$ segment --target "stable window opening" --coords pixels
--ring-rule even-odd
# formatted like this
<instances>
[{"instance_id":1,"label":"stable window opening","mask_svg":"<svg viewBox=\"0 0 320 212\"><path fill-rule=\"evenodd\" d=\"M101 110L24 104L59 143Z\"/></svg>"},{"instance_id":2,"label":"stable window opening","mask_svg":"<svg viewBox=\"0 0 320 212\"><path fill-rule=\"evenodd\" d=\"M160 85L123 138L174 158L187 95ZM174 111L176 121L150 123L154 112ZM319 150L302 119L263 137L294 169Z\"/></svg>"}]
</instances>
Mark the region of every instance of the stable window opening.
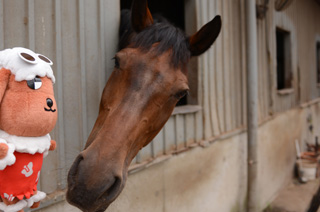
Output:
<instances>
[{"instance_id":1,"label":"stable window opening","mask_svg":"<svg viewBox=\"0 0 320 212\"><path fill-rule=\"evenodd\" d=\"M160 0L162 1L156 0L149 0L148 2L148 6L154 18L157 19L157 17L161 16L165 18L171 23L175 26L185 31L185 4L184 0ZM121 0L121 10L124 9L129 9L131 8L132 0ZM184 96L184 97L180 99L176 106L188 105L188 96ZM190 91L192 94L197 93L193 91ZM191 86L190 89L194 88L194 86Z\"/></svg>"},{"instance_id":2,"label":"stable window opening","mask_svg":"<svg viewBox=\"0 0 320 212\"><path fill-rule=\"evenodd\" d=\"M292 88L292 77L291 56L291 51L290 36L290 32L277 28L276 31L276 48L277 70L277 90L281 90L285 89Z\"/></svg>"}]
</instances>

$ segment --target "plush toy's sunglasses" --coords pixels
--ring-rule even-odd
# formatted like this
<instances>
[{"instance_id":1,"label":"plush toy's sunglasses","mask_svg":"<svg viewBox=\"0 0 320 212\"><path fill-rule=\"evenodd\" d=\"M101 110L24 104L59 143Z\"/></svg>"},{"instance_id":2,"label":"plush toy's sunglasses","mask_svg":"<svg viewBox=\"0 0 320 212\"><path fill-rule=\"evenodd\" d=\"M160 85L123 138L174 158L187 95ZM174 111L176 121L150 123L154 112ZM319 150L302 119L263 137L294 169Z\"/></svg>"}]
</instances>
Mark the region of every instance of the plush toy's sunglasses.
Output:
<instances>
[{"instance_id":1,"label":"plush toy's sunglasses","mask_svg":"<svg viewBox=\"0 0 320 212\"><path fill-rule=\"evenodd\" d=\"M31 55L31 53L21 52L18 53L18 54L22 60L23 60L28 63L32 64L36 64L40 61L37 59L39 59L50 65L53 65L53 62L47 57L43 55L39 54L37 54Z\"/></svg>"}]
</instances>

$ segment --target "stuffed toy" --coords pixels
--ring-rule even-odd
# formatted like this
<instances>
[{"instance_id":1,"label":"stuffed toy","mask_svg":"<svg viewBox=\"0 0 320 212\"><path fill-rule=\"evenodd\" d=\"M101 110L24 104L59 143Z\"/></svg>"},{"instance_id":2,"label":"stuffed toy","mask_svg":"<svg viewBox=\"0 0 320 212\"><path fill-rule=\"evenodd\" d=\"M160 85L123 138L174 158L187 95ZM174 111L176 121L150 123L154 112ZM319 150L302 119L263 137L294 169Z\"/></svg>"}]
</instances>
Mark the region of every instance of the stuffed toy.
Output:
<instances>
[{"instance_id":1,"label":"stuffed toy","mask_svg":"<svg viewBox=\"0 0 320 212\"><path fill-rule=\"evenodd\" d=\"M57 120L57 105L54 97L53 84L56 81L51 68L52 61L45 56L24 48L18 47L0 51L0 210L7 212L22 212L25 207L35 208L39 206L41 200L47 197L45 193L37 190L37 185L42 165L43 159L49 152L47 151L56 149L56 142L52 140L48 133L54 128Z\"/></svg>"}]
</instances>

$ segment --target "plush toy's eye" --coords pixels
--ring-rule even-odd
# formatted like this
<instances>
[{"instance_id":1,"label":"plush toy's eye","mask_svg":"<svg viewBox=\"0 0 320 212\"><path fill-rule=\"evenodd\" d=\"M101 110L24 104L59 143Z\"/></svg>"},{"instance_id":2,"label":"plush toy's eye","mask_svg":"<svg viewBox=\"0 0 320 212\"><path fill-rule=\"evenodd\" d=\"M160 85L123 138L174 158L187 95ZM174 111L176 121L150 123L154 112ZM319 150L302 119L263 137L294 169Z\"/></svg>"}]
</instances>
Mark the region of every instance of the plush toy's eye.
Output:
<instances>
[{"instance_id":1,"label":"plush toy's eye","mask_svg":"<svg viewBox=\"0 0 320 212\"><path fill-rule=\"evenodd\" d=\"M32 64L36 64L37 62L35 58L31 55L25 52L20 52L19 54L20 58L24 60L24 61Z\"/></svg>"},{"instance_id":2,"label":"plush toy's eye","mask_svg":"<svg viewBox=\"0 0 320 212\"><path fill-rule=\"evenodd\" d=\"M42 86L42 82L40 78L36 77L34 79L30 80L27 81L27 84L29 88L36 90L40 88Z\"/></svg>"},{"instance_id":3,"label":"plush toy's eye","mask_svg":"<svg viewBox=\"0 0 320 212\"><path fill-rule=\"evenodd\" d=\"M53 65L53 63L50 59L43 55L39 54L38 55L39 59L40 59L45 62L49 64L49 65Z\"/></svg>"}]
</instances>

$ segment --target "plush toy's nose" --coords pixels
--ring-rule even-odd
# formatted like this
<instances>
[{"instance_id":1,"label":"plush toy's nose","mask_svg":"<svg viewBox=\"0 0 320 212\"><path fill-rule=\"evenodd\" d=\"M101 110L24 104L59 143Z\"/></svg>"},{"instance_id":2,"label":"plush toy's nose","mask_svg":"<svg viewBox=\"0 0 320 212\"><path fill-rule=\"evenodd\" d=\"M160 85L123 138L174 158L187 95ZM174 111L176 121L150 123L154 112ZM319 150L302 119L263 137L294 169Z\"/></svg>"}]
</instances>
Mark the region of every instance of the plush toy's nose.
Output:
<instances>
[{"instance_id":1,"label":"plush toy's nose","mask_svg":"<svg viewBox=\"0 0 320 212\"><path fill-rule=\"evenodd\" d=\"M53 103L52 99L48 98L46 99L47 105L50 109L53 105Z\"/></svg>"}]
</instances>

